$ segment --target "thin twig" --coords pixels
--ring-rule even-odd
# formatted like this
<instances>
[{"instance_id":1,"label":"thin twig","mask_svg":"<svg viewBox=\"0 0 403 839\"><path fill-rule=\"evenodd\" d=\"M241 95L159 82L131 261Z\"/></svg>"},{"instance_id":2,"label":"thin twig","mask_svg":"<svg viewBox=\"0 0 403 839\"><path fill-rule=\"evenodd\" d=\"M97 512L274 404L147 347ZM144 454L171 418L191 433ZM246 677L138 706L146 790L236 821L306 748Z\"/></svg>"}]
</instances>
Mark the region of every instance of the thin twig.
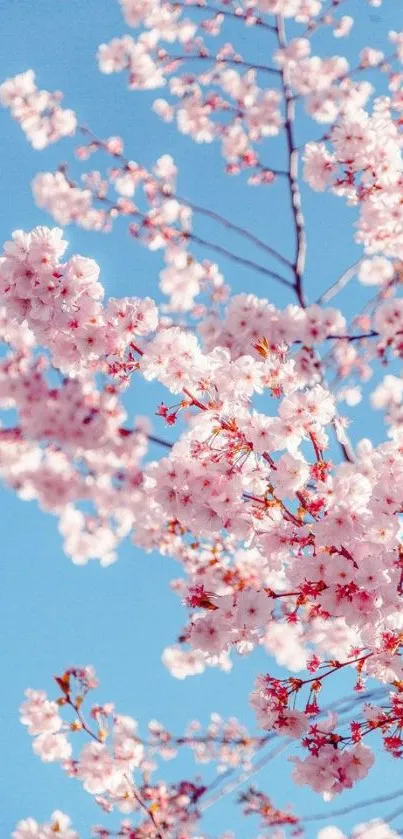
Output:
<instances>
[{"instance_id":1,"label":"thin twig","mask_svg":"<svg viewBox=\"0 0 403 839\"><path fill-rule=\"evenodd\" d=\"M231 793L237 788L244 783L251 777L259 772L264 766L287 748L291 743L291 739L282 742L265 755L261 757L259 761L248 771L242 773L233 781L226 785L213 796L200 806L200 810L203 812L222 799L222 798Z\"/></svg>"},{"instance_id":2,"label":"thin twig","mask_svg":"<svg viewBox=\"0 0 403 839\"><path fill-rule=\"evenodd\" d=\"M403 796L403 788L400 789L393 792L357 802L335 810L301 816L301 822L313 822L327 820L330 818L342 816L354 811L389 801L391 801Z\"/></svg>"},{"instance_id":3,"label":"thin twig","mask_svg":"<svg viewBox=\"0 0 403 839\"><path fill-rule=\"evenodd\" d=\"M346 0L331 0L329 5L315 21L310 20L310 22L300 37L308 38L315 33L323 25L329 24L333 22L333 17L329 22L328 19L331 14L332 9L336 9Z\"/></svg>"},{"instance_id":4,"label":"thin twig","mask_svg":"<svg viewBox=\"0 0 403 839\"><path fill-rule=\"evenodd\" d=\"M362 260L360 259L353 264L347 269L343 273L315 302L319 305L327 302L339 293L357 273L357 272Z\"/></svg>"},{"instance_id":5,"label":"thin twig","mask_svg":"<svg viewBox=\"0 0 403 839\"><path fill-rule=\"evenodd\" d=\"M254 270L267 276L292 289L295 288L294 283L276 272L252 260L239 256L226 248L204 239L189 231L184 231L177 228L171 228L177 235L179 240L190 241L200 245L217 253L238 264ZM93 193L95 199L109 206L109 212L115 211L119 214L119 206L113 201L106 196ZM140 219L143 223L148 221L148 215L133 207L131 211L125 215ZM152 224L155 230L162 230L168 227L167 225ZM66 176L66 166L58 168ZM68 180L69 185L73 188L77 185L72 181Z\"/></svg>"},{"instance_id":6,"label":"thin twig","mask_svg":"<svg viewBox=\"0 0 403 839\"><path fill-rule=\"evenodd\" d=\"M323 707L317 717L322 719L330 710L338 710L341 715L350 711L360 702L373 700L385 694L386 690L383 688L372 691L368 691L360 695L358 698L356 694L343 697ZM251 775L256 774L267 762L272 753L270 751L269 755L264 756L256 763L252 767L249 773L241 782L239 773L235 781L235 786L228 790L228 784L219 791L220 794L214 797L214 801L209 799L206 803L208 807L215 803L227 794L234 788L239 785L238 780L241 784L248 780ZM225 773L212 781L205 792L209 793L221 781L225 781L228 777L236 773L235 767L230 767ZM269 733L266 738L262 738L261 744L259 744L258 749L262 748L266 743L277 738L279 735L275 733ZM284 744L288 745L289 741Z\"/></svg>"},{"instance_id":7,"label":"thin twig","mask_svg":"<svg viewBox=\"0 0 403 839\"><path fill-rule=\"evenodd\" d=\"M149 434L147 434L147 439L151 442L166 448L171 449L173 446L175 444L165 440L153 435Z\"/></svg>"},{"instance_id":8,"label":"thin twig","mask_svg":"<svg viewBox=\"0 0 403 839\"><path fill-rule=\"evenodd\" d=\"M92 731L86 722L78 705L70 698L66 696L66 704L73 708L76 714L82 729L84 731L94 740L99 743L103 743L102 738Z\"/></svg>"},{"instance_id":9,"label":"thin twig","mask_svg":"<svg viewBox=\"0 0 403 839\"><path fill-rule=\"evenodd\" d=\"M228 229L231 230L248 239L257 247L263 250L279 261L288 268L293 269L293 263L273 248L260 239L248 230L236 224L222 216L216 212L200 206L184 198L176 193L173 197L181 203L185 204L195 212L205 216L221 224ZM288 173L274 172L274 174L286 174Z\"/></svg>"},{"instance_id":10,"label":"thin twig","mask_svg":"<svg viewBox=\"0 0 403 839\"><path fill-rule=\"evenodd\" d=\"M182 3L178 2L174 4L185 10L190 9L208 12L245 23L252 17L254 21L253 25L266 29L274 33L276 31L274 26L271 25L254 15L249 16L248 14L241 11L238 13L229 11L224 8L215 7L204 2Z\"/></svg>"},{"instance_id":11,"label":"thin twig","mask_svg":"<svg viewBox=\"0 0 403 839\"><path fill-rule=\"evenodd\" d=\"M257 64L253 62L246 61L240 58L235 58L220 57L216 55L202 54L192 54L172 55L167 52L165 57L173 61L193 61L191 60L211 61L220 64L228 64L232 66L238 66L271 74L277 76L282 72L276 68L267 65Z\"/></svg>"},{"instance_id":12,"label":"thin twig","mask_svg":"<svg viewBox=\"0 0 403 839\"><path fill-rule=\"evenodd\" d=\"M130 786L133 796L139 805L147 815L150 820L156 829L157 833L157 839L164 839L162 832L153 812L146 804L142 798L132 779L125 775L126 780Z\"/></svg>"},{"instance_id":13,"label":"thin twig","mask_svg":"<svg viewBox=\"0 0 403 839\"><path fill-rule=\"evenodd\" d=\"M390 813L383 817L383 822L384 820L387 825L389 823L402 814L403 810L403 806L401 804L400 806ZM403 794L403 789L401 792L402 796Z\"/></svg>"},{"instance_id":14,"label":"thin twig","mask_svg":"<svg viewBox=\"0 0 403 839\"><path fill-rule=\"evenodd\" d=\"M294 288L294 284L292 282L276 272L263 266L260 264L253 261L237 255L230 251L226 248L203 239L192 233L186 232L180 235L182 235L184 239L189 239L193 242L214 251L236 263L243 265L265 275L290 288Z\"/></svg>"},{"instance_id":15,"label":"thin twig","mask_svg":"<svg viewBox=\"0 0 403 839\"><path fill-rule=\"evenodd\" d=\"M288 268L293 269L293 263L246 228L234 223L219 213L215 211L195 203L173 191L166 196L188 206L194 212L209 218L247 239L259 248L263 250L279 261ZM117 152L110 152L106 142L102 140L90 129L83 125L79 125L78 130L87 137L98 147L113 157L119 159L124 167L130 171L131 161L121 153ZM288 172L284 170L276 170L268 167L273 174L277 177L288 177Z\"/></svg>"},{"instance_id":16,"label":"thin twig","mask_svg":"<svg viewBox=\"0 0 403 839\"><path fill-rule=\"evenodd\" d=\"M336 437L336 440L343 455L344 461L351 463L355 462L355 456L353 447L345 431L344 430L345 438L345 442L343 442L339 439L337 425L338 414L337 416L337 412L331 424ZM324 371L324 359L321 358L317 350L312 350L317 363L320 376L320 383L329 390L329 388ZM331 351L330 351L325 358L330 355Z\"/></svg>"},{"instance_id":17,"label":"thin twig","mask_svg":"<svg viewBox=\"0 0 403 839\"><path fill-rule=\"evenodd\" d=\"M337 442L343 454L344 460L349 463L354 463L356 458L353 447L350 440L348 439L347 435L344 430L345 438L344 442L339 439L337 427L336 423L336 419L334 419L331 424L335 434Z\"/></svg>"}]
</instances>

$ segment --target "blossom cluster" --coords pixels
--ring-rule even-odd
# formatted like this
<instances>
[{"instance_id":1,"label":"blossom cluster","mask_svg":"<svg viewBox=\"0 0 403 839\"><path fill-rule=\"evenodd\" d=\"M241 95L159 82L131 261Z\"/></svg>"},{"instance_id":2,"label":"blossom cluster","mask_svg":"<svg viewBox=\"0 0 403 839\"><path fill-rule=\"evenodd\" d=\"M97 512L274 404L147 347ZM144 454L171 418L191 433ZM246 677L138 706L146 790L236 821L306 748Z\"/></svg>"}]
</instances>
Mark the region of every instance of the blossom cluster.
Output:
<instances>
[{"instance_id":1,"label":"blossom cluster","mask_svg":"<svg viewBox=\"0 0 403 839\"><path fill-rule=\"evenodd\" d=\"M34 738L33 750L44 762L57 762L69 776L78 779L86 792L93 796L103 811L109 812L114 808L125 814L135 813L143 822L141 828L146 831L151 828L150 837L158 836L159 824L163 825L167 835L177 835L176 829L191 829L200 817L197 807L198 800L208 791L208 787L191 781L174 784L150 780L157 767L155 760L172 760L181 748L190 750L196 762L201 764L216 763L219 773L230 767L247 766L256 751L264 745L265 738L253 736L234 718L223 720L217 715L213 715L210 724L204 729L199 721L194 719L182 736L175 736L156 720L149 721L147 739L140 738L136 721L131 717L118 714L112 703L94 704L85 711L89 694L98 684L93 667L70 668L55 680L59 689L59 698L50 701L44 691L28 689L20 710L21 720ZM43 833L35 834L35 821L29 819L19 823L14 839L27 839L30 830L41 839L50 836L59 824L59 832L67 831L65 839L76 839L78 834L68 832L69 820L63 814L55 813L52 817L52 825L39 828ZM84 734L87 741L75 757L75 746ZM100 831L99 836L109 835L107 831Z\"/></svg>"},{"instance_id":2,"label":"blossom cluster","mask_svg":"<svg viewBox=\"0 0 403 839\"><path fill-rule=\"evenodd\" d=\"M238 767L253 769L255 759L265 748L270 738L253 735L235 718L223 720L215 713L205 729L198 720L192 721L182 736L175 736L158 721L150 721L146 738L141 737L135 719L117 713L112 702L90 704L89 694L99 685L93 667L71 667L55 678L59 693L57 700L49 699L45 691L28 689L20 710L22 722L34 738L33 750L44 762L58 762L63 771L80 782L87 793L93 796L105 815L116 809L130 818L124 818L117 833L98 824L92 828L92 835L105 839L114 835L132 838L139 834L154 839L165 836L195 835L203 808L209 804L210 790L223 778ZM298 834L304 836L305 820L290 810L276 808L267 796L252 787L238 796L245 815L260 815L263 828L298 829ZM173 783L152 779L160 762L174 759L183 749L189 749L198 764L216 764L218 775L215 784L204 783L200 778ZM62 812L55 810L49 823L40 825L32 818L20 820L13 834L13 839L50 839L55 833L66 839L78 839L79 834L72 829L70 819ZM366 773L365 747L356 747L352 753L345 752L343 757L327 746L327 763L323 761L322 774L330 775L341 762L351 777ZM356 839L369 836L373 839L394 839L395 832L379 819L364 825L357 825L352 835ZM328 827L318 833L318 839L345 839L345 835L336 828ZM87 740L83 746L78 746L83 737Z\"/></svg>"},{"instance_id":3,"label":"blossom cluster","mask_svg":"<svg viewBox=\"0 0 403 839\"><path fill-rule=\"evenodd\" d=\"M58 228L51 229L38 227L30 235L18 230L13 235L13 240L5 244L0 266L0 296L8 317L27 324L38 342L50 349L54 365L64 372L74 375L97 366L105 359L120 361L125 355L136 336L143 336L155 330L157 323L156 307L150 299L127 298L118 301L111 298L105 310L102 303L104 291L99 281L99 266L92 260L76 257L65 263L59 262L68 244L62 239L63 231Z\"/></svg>"},{"instance_id":4,"label":"blossom cluster","mask_svg":"<svg viewBox=\"0 0 403 839\"><path fill-rule=\"evenodd\" d=\"M286 361L287 346L266 340L255 344L255 357L220 347L204 352L194 334L158 322L155 304L136 300L135 314L129 324L129 335L150 333L142 349L135 344L136 370L147 379L157 379L181 399L178 410L195 410L187 428L165 458L141 466L135 431L123 427L124 416L115 387L99 392L89 378L95 357L82 353L80 369L54 389L46 383L47 361L32 360L29 347L4 361L3 400L19 407L20 427L4 437L9 453L2 473L27 497L38 497L43 506L59 514L68 549L80 563L101 543L103 565L113 560L116 539L133 529L133 540L147 549L156 547L181 559L190 578L186 586L177 586L192 614L181 638L194 652L180 664L176 654L167 652L165 660L177 674L198 671L206 662L226 667L232 647L245 654L261 643L276 654L272 627L292 614L303 630L295 639L298 667L318 668L321 662L317 620L322 619L322 650L339 654L343 634L334 634L334 617L344 629L345 664L336 660L332 670L359 662L359 682L370 675L387 684L400 684L402 673L400 658L401 636L395 629L401 594L401 562L399 523L402 458L400 438L374 448L364 440L357 449L355 462L333 467L324 454L329 444L328 428L335 420L335 402L329 392L300 374L294 361ZM29 235L17 234L6 247L1 269L8 283L4 290L5 312L15 325L49 347L56 366L61 348L58 320L72 296L79 317L82 296L100 298L95 264L77 256L60 268L61 231L39 228ZM312 754L298 765L296 780L326 794L342 791L365 774L374 757L360 741L366 732L365 723L357 723L352 749L335 754L333 775L328 760L334 732L313 743L305 713L287 710L289 690L275 689L275 708L264 684L252 698L262 728L279 728L305 740ZM56 709L51 703L42 712L51 728L37 737L34 748L45 760L68 759L71 752ZM337 312L325 313L322 327L317 309L310 307L302 313L300 328L312 332L318 342L344 324ZM387 750L400 754L400 738L390 737L389 717L395 721L400 699L391 696L391 712L383 711L375 726L381 728ZM259 413L250 404L252 395L268 387L279 407L272 417ZM29 298L32 289L44 287L47 281L48 310L54 313L43 330L33 307L42 296ZM93 500L98 513L93 522L73 505L79 497ZM73 292L64 294L52 281L73 277ZM66 347L77 337L77 326L65 319ZM126 334L125 307L118 301L114 306ZM178 409L163 407L157 412L175 422ZM39 734L31 705L26 717L33 733ZM29 702L44 702L44 696L32 696ZM319 763L329 768L327 775L318 771ZM20 456L20 463L11 456L14 446ZM107 525L112 510L116 525ZM201 551L197 540L207 541ZM37 450L45 441L50 448ZM302 447L310 443L311 455Z\"/></svg>"},{"instance_id":5,"label":"blossom cluster","mask_svg":"<svg viewBox=\"0 0 403 839\"><path fill-rule=\"evenodd\" d=\"M112 703L84 705L98 683L92 667L70 668L57 678L58 697L29 688L20 710L37 756L78 780L106 814L115 809L125 816L118 831L96 825L92 835L152 839L179 839L200 836L200 818L214 784L190 774L182 781L153 780L160 763L186 750L198 765L214 763L220 775L253 773L258 755L274 737L289 743L294 781L331 800L366 777L375 762L375 741L393 758L403 757L402 593L403 384L398 365L403 353L403 243L402 88L403 34L389 32L389 50L364 45L355 67L342 55L318 55L314 39L324 26L338 41L348 36L354 20L338 13L339 0L327 7L319 0L247 0L236 5L120 0L126 24L141 32L117 37L98 48L101 73L126 72L130 90L165 91L152 105L156 115L199 144L219 141L226 174L246 172L249 186L282 187L288 192L295 248L292 258L236 222L181 196L176 162L166 153L148 167L126 155L119 135L101 139L61 105L62 95L37 89L32 69L2 83L0 98L37 150L66 136L81 135L74 154L81 165L95 155L100 165L74 180L67 165L35 175L32 186L35 202L62 227L74 223L86 230L109 232L123 218L133 241L162 254L159 287L166 300L158 306L151 297L106 298L97 262L81 255L65 256L67 245L60 227L15 231L0 256L0 405L6 419L0 430L0 476L7 485L58 518L65 551L78 566L97 558L104 567L117 560L120 542L128 536L147 553L156 550L180 564L180 574L171 583L186 615L176 642L163 650L162 662L178 680L203 673L207 666L229 671L235 658L262 648L288 675L261 674L249 695L259 732L253 735L238 719L211 714L207 726L193 720L179 736L154 719L143 738L134 719L117 713ZM355 240L363 255L313 303L306 295L306 230L298 169L300 157L307 187L343 198L356 214ZM259 815L263 830L273 839L304 835L304 819L277 807L266 794L251 788L240 797L246 815ZM384 412L388 436L376 445L366 438L351 444L340 403L353 408L364 398ZM67 816L56 810L45 825L29 818L18 823L13 839L79 839ZM126 389L141 380L159 385L155 424L141 417L131 422L123 403ZM246 57L222 34L239 23L255 35L262 29L274 46L268 64L255 61L254 40ZM349 673L357 694L351 708L325 710L320 691L341 672ZM376 289L350 323L342 309L327 304L352 281L365 295ZM293 299L282 307L248 289L251 270L282 287ZM356 826L348 839L393 839L398 834L381 819ZM246 292L233 295L222 273L221 258L244 269ZM301 109L327 132L318 140L297 138L296 114ZM202 217L230 238L231 246L201 236L197 226ZM259 251L260 260L232 249L235 238ZM318 839L347 839L336 826L318 832ZM271 165L283 140L285 168ZM220 264L198 255L204 248L220 256ZM177 430L175 441L159 436L161 427ZM164 457L151 457L150 442L164 449ZM368 697L368 681L379 683L379 694ZM286 21L296 36L287 41Z\"/></svg>"},{"instance_id":6,"label":"blossom cluster","mask_svg":"<svg viewBox=\"0 0 403 839\"><path fill-rule=\"evenodd\" d=\"M69 817L61 811L57 810L52 813L49 823L39 824L32 818L23 819L17 825L15 830L12 835L12 839L53 839L56 833L59 839L79 839L79 835L71 826L71 821Z\"/></svg>"},{"instance_id":7,"label":"blossom cluster","mask_svg":"<svg viewBox=\"0 0 403 839\"><path fill-rule=\"evenodd\" d=\"M367 254L371 255L379 253L385 257L403 259L403 227L400 197L402 185L403 164L398 124L392 117L397 104L393 99L383 97L375 100L372 115L360 107L346 112L330 133L331 152L324 143L308 143L305 150L305 178L313 189L320 191L330 186L334 193L345 198L350 205L359 205L360 212L356 236L357 242L363 245ZM389 263L383 262L380 268L384 271L384 266Z\"/></svg>"},{"instance_id":8,"label":"blossom cluster","mask_svg":"<svg viewBox=\"0 0 403 839\"><path fill-rule=\"evenodd\" d=\"M70 109L63 109L60 104L63 97L62 93L51 93L47 91L38 89L35 82L35 74L31 69L4 82L0 87L0 103L10 109L11 115L21 126L28 140L35 149L40 150L66 136L74 135L77 125L76 114Z\"/></svg>"}]
</instances>

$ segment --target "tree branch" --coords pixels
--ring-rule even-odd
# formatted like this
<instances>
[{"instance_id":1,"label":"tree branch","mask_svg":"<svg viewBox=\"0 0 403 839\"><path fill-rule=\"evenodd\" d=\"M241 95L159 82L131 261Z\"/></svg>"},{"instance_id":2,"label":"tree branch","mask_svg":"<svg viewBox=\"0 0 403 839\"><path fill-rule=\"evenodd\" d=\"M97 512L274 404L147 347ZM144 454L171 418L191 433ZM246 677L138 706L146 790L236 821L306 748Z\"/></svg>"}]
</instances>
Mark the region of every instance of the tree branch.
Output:
<instances>
[{"instance_id":1,"label":"tree branch","mask_svg":"<svg viewBox=\"0 0 403 839\"><path fill-rule=\"evenodd\" d=\"M208 241L192 233L184 233L182 237L189 239L193 242L214 251L236 263L252 269L274 279L278 282L290 288L294 288L294 284L289 280L285 278L276 272L261 265L253 261L237 255L233 253L224 247Z\"/></svg>"},{"instance_id":2,"label":"tree branch","mask_svg":"<svg viewBox=\"0 0 403 839\"><path fill-rule=\"evenodd\" d=\"M180 203L184 203L195 212L205 216L214 220L221 224L228 229L239 234L253 243L257 247L263 250L287 267L293 270L293 263L269 245L268 245L248 230L230 221L216 212L200 206L177 194L171 196L177 199ZM277 176L282 173L272 170Z\"/></svg>"},{"instance_id":3,"label":"tree branch","mask_svg":"<svg viewBox=\"0 0 403 839\"><path fill-rule=\"evenodd\" d=\"M344 288L356 274L362 260L360 259L343 272L343 273L316 301L317 304L327 303L330 300Z\"/></svg>"},{"instance_id":4,"label":"tree branch","mask_svg":"<svg viewBox=\"0 0 403 839\"><path fill-rule=\"evenodd\" d=\"M166 53L167 58L173 61L187 61L192 60L211 61L218 64L228 64L232 66L238 66L246 68L268 73L274 75L280 75L280 71L276 68L266 65L258 64L244 60L240 58L235 58L220 57L216 55L202 54L192 54L172 55Z\"/></svg>"},{"instance_id":5,"label":"tree branch","mask_svg":"<svg viewBox=\"0 0 403 839\"><path fill-rule=\"evenodd\" d=\"M295 104L292 90L287 80L287 72L285 67L281 72L281 81L285 103L285 127L289 164L289 183L291 203L295 231L296 243L295 259L293 265L295 280L294 289L299 302L302 307L307 306L303 289L303 274L305 266L307 244L306 246L305 223L302 208L301 196L298 181L299 152L295 143L293 125L295 117ZM276 18L276 27L279 45L282 50L287 46L287 42L283 17L279 14Z\"/></svg>"},{"instance_id":6,"label":"tree branch","mask_svg":"<svg viewBox=\"0 0 403 839\"><path fill-rule=\"evenodd\" d=\"M186 205L194 212L207 217L244 237L279 261L288 268L293 269L293 263L276 250L247 229L233 222L219 213L215 211L195 203L173 191L169 191L166 196ZM122 154L118 152L111 152L108 148L107 143L99 138L86 126L80 125L78 128L79 131L90 138L91 142L109 155L120 160L123 166L129 171L131 167L131 161ZM273 169L259 164L259 168L268 169L277 177L288 177L288 171Z\"/></svg>"},{"instance_id":7,"label":"tree branch","mask_svg":"<svg viewBox=\"0 0 403 839\"><path fill-rule=\"evenodd\" d=\"M188 3L186 1L183 3L176 3L176 5L184 10L190 9L209 12L216 15L222 15L226 18L236 20L244 23L250 21L254 21L253 25L270 31L274 33L276 31L275 27L252 14L250 15L244 12L240 8L239 12L232 12L225 8L214 7L200 0L200 2L192 2Z\"/></svg>"},{"instance_id":8,"label":"tree branch","mask_svg":"<svg viewBox=\"0 0 403 839\"><path fill-rule=\"evenodd\" d=\"M301 822L311 822L322 821L341 816L346 815L357 810L365 808L389 801L391 801L403 796L403 787L394 792L363 800L344 807L333 810L329 812L316 813L309 815L301 816Z\"/></svg>"}]
</instances>

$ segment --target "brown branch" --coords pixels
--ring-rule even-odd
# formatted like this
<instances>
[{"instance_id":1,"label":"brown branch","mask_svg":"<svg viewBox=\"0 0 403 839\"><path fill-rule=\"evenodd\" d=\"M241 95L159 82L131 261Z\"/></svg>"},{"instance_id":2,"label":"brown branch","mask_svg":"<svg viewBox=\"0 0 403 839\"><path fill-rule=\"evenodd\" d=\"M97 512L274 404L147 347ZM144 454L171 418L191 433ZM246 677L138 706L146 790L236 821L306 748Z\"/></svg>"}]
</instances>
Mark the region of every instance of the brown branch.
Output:
<instances>
[{"instance_id":1,"label":"brown branch","mask_svg":"<svg viewBox=\"0 0 403 839\"><path fill-rule=\"evenodd\" d=\"M126 774L125 777L131 788L133 796L139 805L147 815L157 831L156 835L157 839L163 839L163 835L161 832L160 827L158 823L152 810L146 804L142 798L133 782Z\"/></svg>"},{"instance_id":2,"label":"brown branch","mask_svg":"<svg viewBox=\"0 0 403 839\"><path fill-rule=\"evenodd\" d=\"M334 18L329 19L332 9L336 9L346 0L331 0L329 5L316 20L311 20L306 28L300 37L308 38L316 32L321 26L326 25L333 23Z\"/></svg>"},{"instance_id":3,"label":"brown branch","mask_svg":"<svg viewBox=\"0 0 403 839\"><path fill-rule=\"evenodd\" d=\"M171 449L173 446L175 444L165 440L153 435L147 434L147 439L151 442L166 448Z\"/></svg>"},{"instance_id":4,"label":"brown branch","mask_svg":"<svg viewBox=\"0 0 403 839\"><path fill-rule=\"evenodd\" d=\"M271 25L259 18L255 18L255 15L249 15L241 11L239 13L228 11L228 9L216 7L203 2L199 2L183 3L176 2L174 5L185 10L190 9L209 12L216 15L222 15L226 18L240 21L244 23L248 22L248 19L254 19L254 25L265 29L274 33L276 31L274 26Z\"/></svg>"},{"instance_id":5,"label":"brown branch","mask_svg":"<svg viewBox=\"0 0 403 839\"><path fill-rule=\"evenodd\" d=\"M163 839L163 834L161 833L159 825L155 818L154 814L151 809L147 807L136 787L132 779L125 775L125 778L131 789L133 796L143 810L144 810L156 829L157 833L157 839ZM69 695L66 698L66 704L73 708L78 718L82 729L93 739L97 742L103 744L104 740L93 732L86 723L78 705L73 701Z\"/></svg>"},{"instance_id":6,"label":"brown branch","mask_svg":"<svg viewBox=\"0 0 403 839\"><path fill-rule=\"evenodd\" d=\"M184 387L183 392L191 401L190 407L194 406L199 408L199 409L203 411L207 410L207 406L202 403L186 388L185 389Z\"/></svg>"},{"instance_id":7,"label":"brown branch","mask_svg":"<svg viewBox=\"0 0 403 839\"><path fill-rule=\"evenodd\" d=\"M186 205L194 212L209 218L247 239L252 242L255 246L263 250L289 268L293 269L293 263L246 228L236 224L217 212L193 202L175 192L169 192L169 195L166 196ZM110 152L106 142L97 137L90 129L85 126L81 125L78 128L79 131L90 138L91 142L111 156L119 159L124 167L129 171L131 166L131 161L122 154L118 152ZM288 172L284 170L277 170L267 167L277 177L288 177Z\"/></svg>"},{"instance_id":8,"label":"brown branch","mask_svg":"<svg viewBox=\"0 0 403 839\"><path fill-rule=\"evenodd\" d=\"M173 61L187 61L192 60L211 61L220 64L228 64L232 66L238 66L259 71L268 73L272 75L280 75L281 71L276 68L266 65L258 64L244 60L240 58L232 58L220 57L216 55L200 54L192 54L172 55L166 52L165 57Z\"/></svg>"},{"instance_id":9,"label":"brown branch","mask_svg":"<svg viewBox=\"0 0 403 839\"><path fill-rule=\"evenodd\" d=\"M92 731L86 722L80 710L78 705L68 696L66 699L66 704L71 707L72 707L76 714L82 729L84 731L93 739L97 742L102 744L104 742L101 737Z\"/></svg>"},{"instance_id":10,"label":"brown branch","mask_svg":"<svg viewBox=\"0 0 403 839\"><path fill-rule=\"evenodd\" d=\"M292 289L295 288L294 284L289 280L276 272L249 259L239 256L226 248L204 239L189 231L183 231L176 228L169 228L177 234L179 240L190 241L205 247L223 256L232 261L270 277L280 283ZM119 215L120 209L118 204L105 196L93 193L95 199L108 205L110 214L115 210ZM133 207L132 211L124 214L140 219L143 223L148 221L148 215ZM153 224L154 230L159 230L168 229L168 225L163 225ZM58 169L66 176L66 167L63 166ZM73 181L67 180L71 188L77 186Z\"/></svg>"},{"instance_id":11,"label":"brown branch","mask_svg":"<svg viewBox=\"0 0 403 839\"><path fill-rule=\"evenodd\" d=\"M374 653L367 653L353 659L347 660L344 662L340 662L323 673L319 673L311 678L303 680L294 680L300 682L299 689L310 683L321 682L325 678L342 669L350 665L364 661L370 657L374 656ZM281 682L287 682L289 679L282 679Z\"/></svg>"},{"instance_id":12,"label":"brown branch","mask_svg":"<svg viewBox=\"0 0 403 839\"><path fill-rule=\"evenodd\" d=\"M295 103L292 90L287 80L287 72L285 67L281 72L281 81L285 103L285 129L287 144L289 164L289 186L296 241L296 251L293 266L295 281L294 287L296 295L301 306L305 308L306 304L303 288L303 274L305 265L307 244L306 246L305 223L302 208L301 195L298 182L298 175L299 153L295 142L293 125L295 117ZM279 14L276 18L276 27L279 45L282 50L287 46L287 42L283 17Z\"/></svg>"},{"instance_id":13,"label":"brown branch","mask_svg":"<svg viewBox=\"0 0 403 839\"><path fill-rule=\"evenodd\" d=\"M294 288L295 286L292 282L276 272L263 266L260 264L235 254L224 247L208 241L192 233L186 232L181 234L183 238L188 239L195 243L214 251L232 261L270 277L280 283L290 288Z\"/></svg>"},{"instance_id":14,"label":"brown branch","mask_svg":"<svg viewBox=\"0 0 403 839\"><path fill-rule=\"evenodd\" d=\"M263 250L287 267L293 269L293 263L273 248L260 239L248 230L230 221L216 212L200 206L176 194L171 196L177 199L180 203L184 203L195 212L205 216L221 224L228 229L237 233L250 241L257 247ZM279 171L271 170L276 175L286 175L288 178L288 173Z\"/></svg>"},{"instance_id":15,"label":"brown branch","mask_svg":"<svg viewBox=\"0 0 403 839\"><path fill-rule=\"evenodd\" d=\"M342 340L350 342L353 342L375 337L380 337L379 333L372 329L370 332L354 335L348 335L350 334L342 335L330 335L326 337L326 340Z\"/></svg>"}]
</instances>

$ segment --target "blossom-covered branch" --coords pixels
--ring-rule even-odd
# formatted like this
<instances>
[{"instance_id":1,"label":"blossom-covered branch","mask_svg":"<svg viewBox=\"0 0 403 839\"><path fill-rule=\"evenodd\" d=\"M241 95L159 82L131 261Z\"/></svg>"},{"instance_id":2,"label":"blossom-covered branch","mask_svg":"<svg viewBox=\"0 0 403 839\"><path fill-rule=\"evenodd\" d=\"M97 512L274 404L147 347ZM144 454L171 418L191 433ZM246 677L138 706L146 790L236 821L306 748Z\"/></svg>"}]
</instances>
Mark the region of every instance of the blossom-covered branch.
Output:
<instances>
[{"instance_id":1,"label":"blossom-covered branch","mask_svg":"<svg viewBox=\"0 0 403 839\"><path fill-rule=\"evenodd\" d=\"M75 161L36 175L31 186L36 204L63 227L74 223L86 230L111 232L122 219L135 243L162 254L158 288L149 295L106 299L99 264L85 255L66 255L67 242L60 226L13 231L0 256L0 400L5 423L0 431L0 475L5 484L57 517L66 553L77 566L97 558L104 567L118 560L120 542L127 537L146 552L158 551L180 563L180 575L170 583L183 608L183 625L162 652L163 663L178 680L202 674L207 666L230 670L237 658L261 649L269 655L268 672L258 675L248 697L260 731L252 734L237 720L212 716L207 728L198 723L175 735L154 721L142 737L133 718L119 715L111 703L87 705L88 694L98 685L92 668L68 668L56 680L60 695L50 700L44 692L29 689L21 713L41 760L55 762L80 782L106 813L116 808L125 817L119 828L95 826L98 839L195 839L203 812L240 787L244 813L257 816L269 837L300 836L315 814L305 817L272 803L272 794L250 786L251 777L287 749L294 767L293 780L329 799L356 785L375 763L374 742L393 759L403 757L403 553L401 527L403 508L403 382L399 367L403 353L402 77L403 33L392 31L384 51L365 44L351 66L344 56L316 54L323 31L343 40L354 20L338 13L341 0L248 0L237 4L120 0L127 25L140 30L99 45L98 62L102 74L124 72L131 91L165 89L167 97L154 100L155 115L198 144L219 142L225 175L239 177L240 190L261 187L269 215L277 212L277 193L285 196L283 244L256 228L182 194L181 174L172 156L162 153L151 167L133 159L115 133L103 139L61 104L62 94L38 89L32 69L2 83L0 97L35 149L73 137ZM327 189L356 214L353 238L362 251L339 277L323 253L323 276L313 290L308 261L309 207ZM159 763L188 751L198 763L214 763L223 774L205 781L189 772L178 781L153 780ZM43 826L29 817L17 826L14 839L78 839L67 816L57 810ZM152 419L130 419L124 404L127 389L157 383ZM376 446L362 434L353 410L360 402L383 411L387 429ZM245 291L234 295L218 264L198 256L207 249L243 272ZM395 839L391 825L378 819L355 827L348 839ZM356 700L327 708L320 697L337 684L341 672L354 688ZM328 308L329 301L359 287L362 300L357 308ZM252 273L264 278L263 296L249 293ZM346 839L346 833L328 826L318 839ZM288 295L283 306L272 303L273 284ZM71 174L95 156L100 168ZM239 31L247 61L231 39ZM311 200L302 204L302 189L312 189ZM261 60L257 39L265 39L265 57ZM375 803L382 804L396 796L388 792ZM333 818L359 806L332 811ZM346 431L351 420L353 445Z\"/></svg>"}]
</instances>

